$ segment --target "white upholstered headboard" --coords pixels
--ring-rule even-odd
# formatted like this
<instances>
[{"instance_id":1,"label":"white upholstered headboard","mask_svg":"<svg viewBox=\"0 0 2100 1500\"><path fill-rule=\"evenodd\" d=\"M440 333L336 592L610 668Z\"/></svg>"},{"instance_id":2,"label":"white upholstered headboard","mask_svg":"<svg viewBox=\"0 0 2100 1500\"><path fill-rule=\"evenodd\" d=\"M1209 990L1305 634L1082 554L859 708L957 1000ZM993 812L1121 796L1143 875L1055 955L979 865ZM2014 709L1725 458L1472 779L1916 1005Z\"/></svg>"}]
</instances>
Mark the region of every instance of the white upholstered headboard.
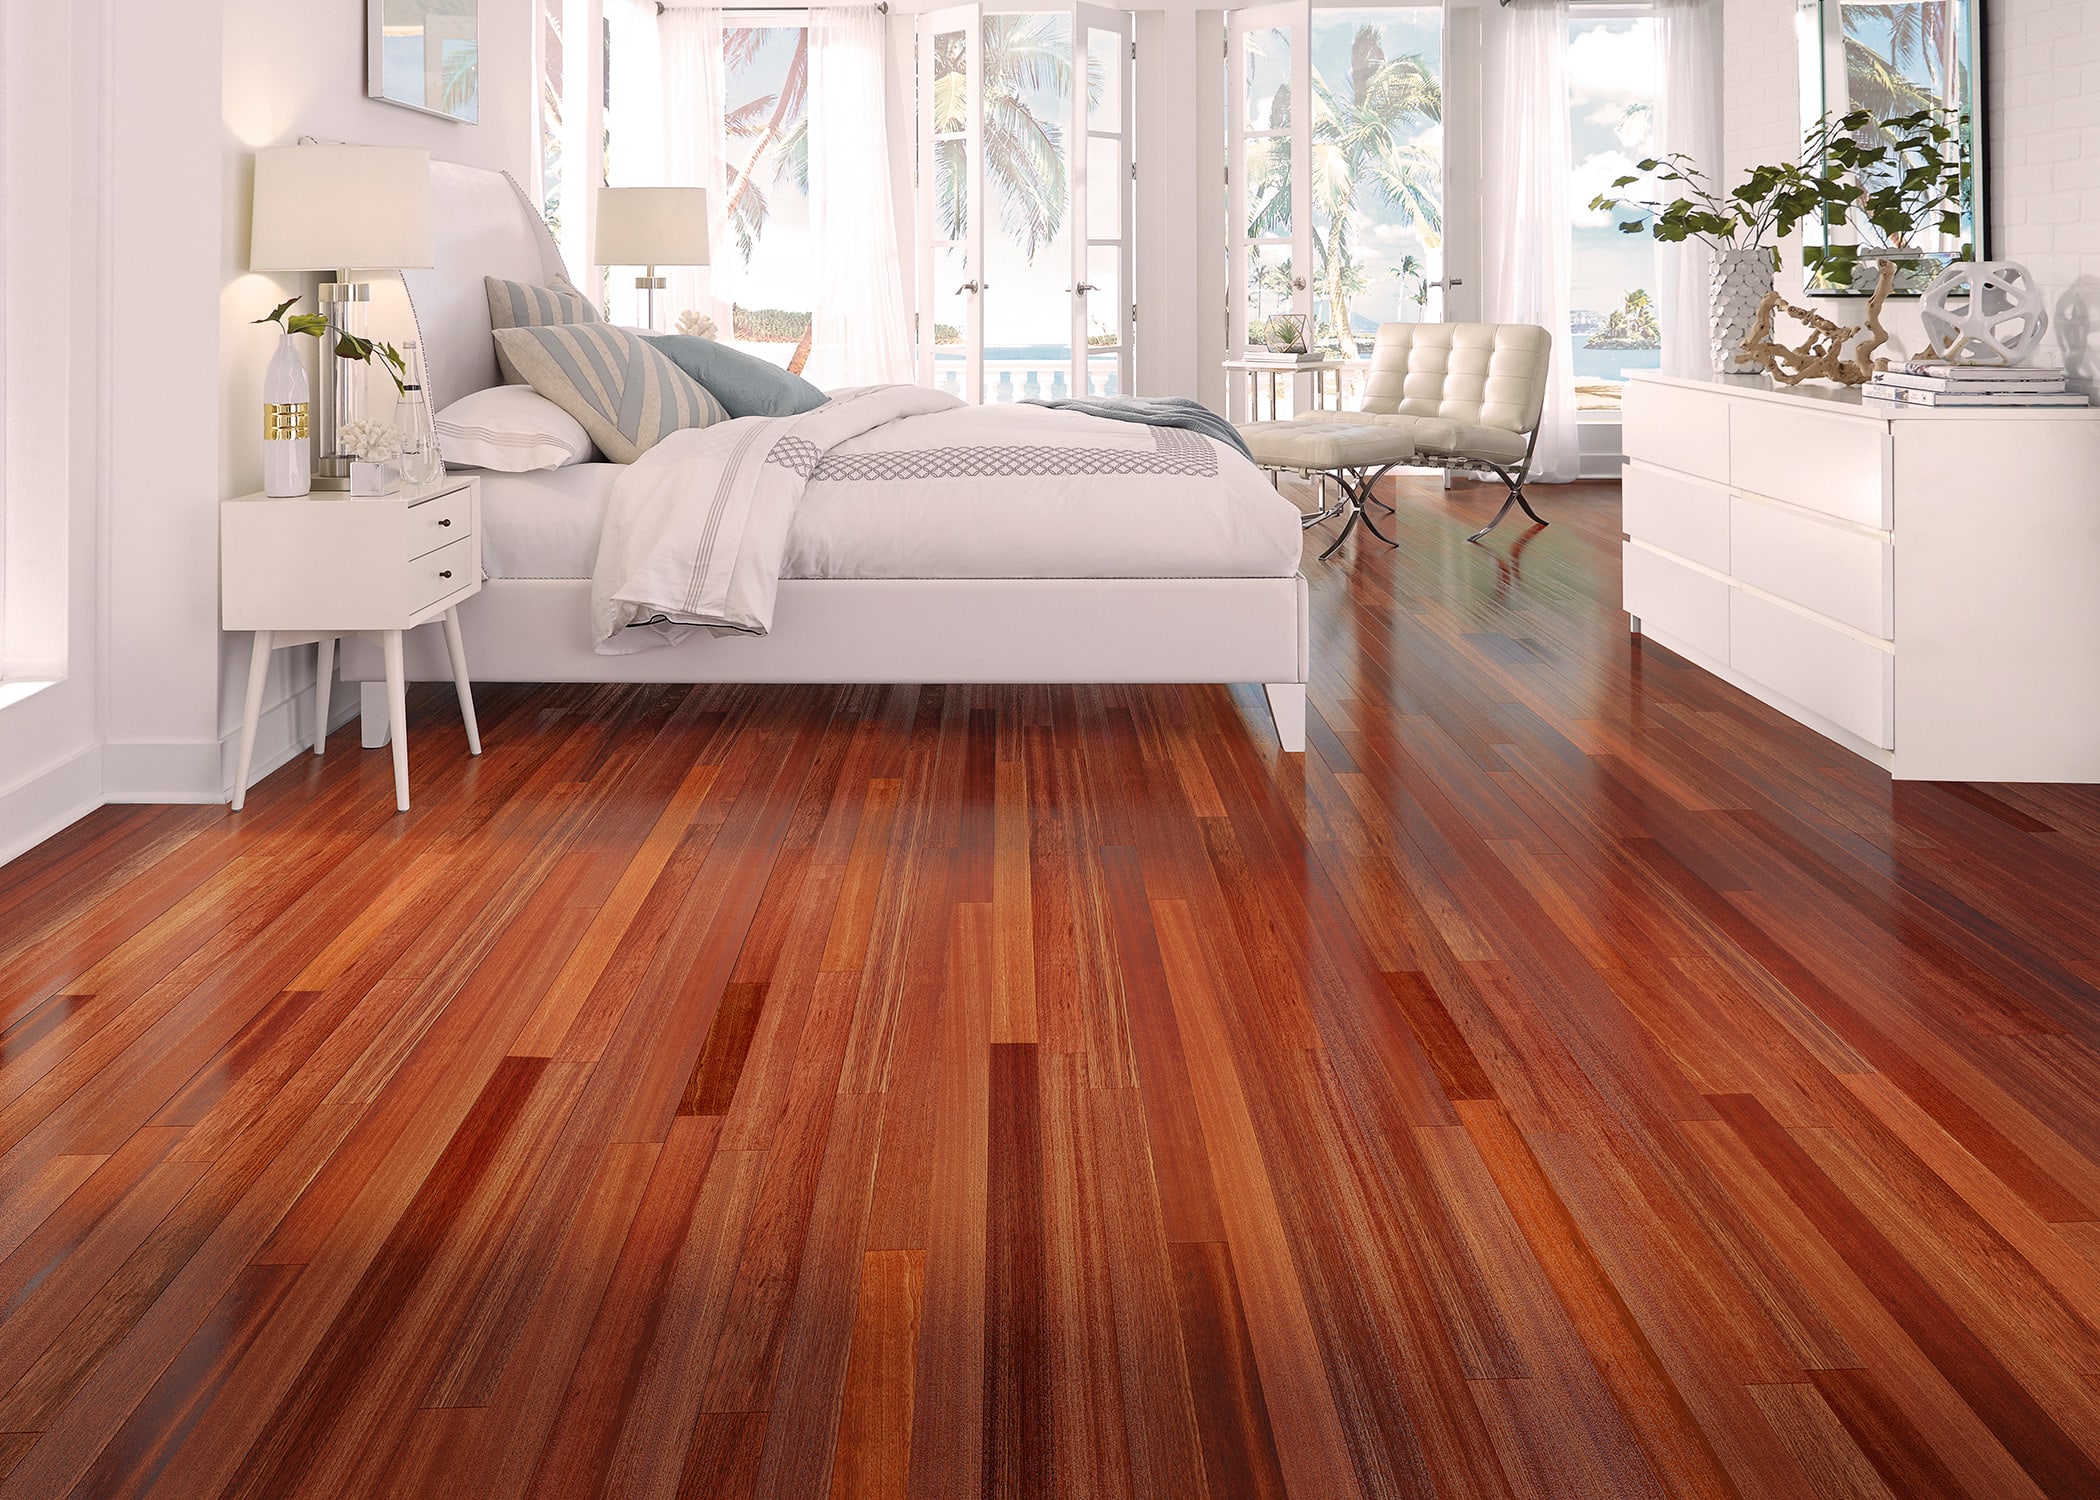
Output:
<instances>
[{"instance_id":1,"label":"white upholstered headboard","mask_svg":"<svg viewBox=\"0 0 2100 1500\"><path fill-rule=\"evenodd\" d=\"M438 409L472 392L500 384L484 283L486 275L543 285L566 271L551 233L516 181L508 173L432 161L434 267L401 272L424 353L431 404Z\"/></svg>"}]
</instances>

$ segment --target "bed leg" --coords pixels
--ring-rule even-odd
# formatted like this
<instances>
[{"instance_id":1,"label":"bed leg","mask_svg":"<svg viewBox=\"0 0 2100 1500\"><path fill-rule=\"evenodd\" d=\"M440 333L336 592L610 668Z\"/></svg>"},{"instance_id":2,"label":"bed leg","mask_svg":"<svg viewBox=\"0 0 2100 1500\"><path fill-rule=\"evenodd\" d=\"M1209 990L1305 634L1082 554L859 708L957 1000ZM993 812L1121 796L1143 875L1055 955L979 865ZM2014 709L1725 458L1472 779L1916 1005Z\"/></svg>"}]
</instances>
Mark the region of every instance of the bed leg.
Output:
<instances>
[{"instance_id":1,"label":"bed leg","mask_svg":"<svg viewBox=\"0 0 2100 1500\"><path fill-rule=\"evenodd\" d=\"M1303 683L1271 683L1264 686L1282 749L1288 753L1302 753L1306 747L1305 719L1306 713L1306 689Z\"/></svg>"},{"instance_id":2,"label":"bed leg","mask_svg":"<svg viewBox=\"0 0 2100 1500\"><path fill-rule=\"evenodd\" d=\"M387 745L390 739L387 687L384 682L367 681L360 684L361 742L365 749L375 749Z\"/></svg>"}]
</instances>

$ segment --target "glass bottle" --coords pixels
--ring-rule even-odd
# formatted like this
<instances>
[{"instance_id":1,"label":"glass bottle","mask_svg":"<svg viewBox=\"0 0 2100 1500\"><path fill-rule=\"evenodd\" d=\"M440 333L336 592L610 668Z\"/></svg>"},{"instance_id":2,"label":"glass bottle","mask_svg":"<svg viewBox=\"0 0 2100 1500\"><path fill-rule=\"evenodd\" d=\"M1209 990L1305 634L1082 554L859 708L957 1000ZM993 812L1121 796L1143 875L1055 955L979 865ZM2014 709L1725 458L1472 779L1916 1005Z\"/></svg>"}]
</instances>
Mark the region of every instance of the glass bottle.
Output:
<instances>
[{"instance_id":1,"label":"glass bottle","mask_svg":"<svg viewBox=\"0 0 2100 1500\"><path fill-rule=\"evenodd\" d=\"M401 445L400 464L404 487L419 488L432 483L444 472L434 426L434 421L424 385L424 367L419 344L410 341L403 346L402 391L397 401L395 422Z\"/></svg>"},{"instance_id":2,"label":"glass bottle","mask_svg":"<svg viewBox=\"0 0 2100 1500\"><path fill-rule=\"evenodd\" d=\"M302 497L310 493L309 379L293 333L281 333L278 348L268 365L264 376L264 490L272 498Z\"/></svg>"}]
</instances>

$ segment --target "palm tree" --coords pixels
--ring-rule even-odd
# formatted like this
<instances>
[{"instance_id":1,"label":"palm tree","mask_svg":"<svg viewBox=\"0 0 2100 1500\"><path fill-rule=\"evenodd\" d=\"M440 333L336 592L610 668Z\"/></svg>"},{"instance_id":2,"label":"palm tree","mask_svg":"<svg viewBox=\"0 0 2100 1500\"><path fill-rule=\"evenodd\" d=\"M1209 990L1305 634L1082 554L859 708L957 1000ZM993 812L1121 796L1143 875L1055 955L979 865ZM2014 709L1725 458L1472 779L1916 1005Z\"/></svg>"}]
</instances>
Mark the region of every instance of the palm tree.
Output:
<instances>
[{"instance_id":1,"label":"palm tree","mask_svg":"<svg viewBox=\"0 0 2100 1500\"><path fill-rule=\"evenodd\" d=\"M1066 165L1062 130L1034 113L1028 97L1038 92L1069 100L1073 84L1071 35L1061 18L1046 15L998 14L983 17L980 147L985 178L1007 234L1031 260L1061 229L1066 211ZM965 128L968 86L964 32L938 33L934 45L933 111L936 134L961 133ZM962 240L967 232L968 142L958 138L937 141L934 162L938 221L943 239ZM1098 97L1102 81L1089 68L1089 98Z\"/></svg>"},{"instance_id":2,"label":"palm tree","mask_svg":"<svg viewBox=\"0 0 2100 1500\"><path fill-rule=\"evenodd\" d=\"M1956 94L1958 64L1954 60L1954 8L1950 0L1926 0L1922 3L1864 4L1854 2L1842 6L1848 95L1854 106L1868 109L1882 119L1928 109L1944 109ZM1886 28L1885 42L1869 33Z\"/></svg>"},{"instance_id":3,"label":"palm tree","mask_svg":"<svg viewBox=\"0 0 2100 1500\"><path fill-rule=\"evenodd\" d=\"M1325 297L1333 332L1346 358L1358 351L1350 322L1349 299L1363 290L1364 280L1352 246L1361 198L1374 195L1433 246L1441 236L1441 165L1432 153L1396 139L1395 132L1414 122L1429 124L1441 121L1441 92L1431 65L1417 54L1387 59L1377 25L1363 24L1352 38L1348 94L1342 95L1315 71L1311 198L1316 214L1312 233L1316 282ZM1282 237L1288 234L1296 204L1290 179L1290 147L1288 135L1250 141L1248 237ZM1288 86L1278 88L1271 109L1271 129L1288 129L1292 105Z\"/></svg>"},{"instance_id":4,"label":"palm tree","mask_svg":"<svg viewBox=\"0 0 2100 1500\"><path fill-rule=\"evenodd\" d=\"M808 30L800 28L779 91L752 100L724 116L724 130L729 137L753 142L748 158L730 181L721 213L735 236L747 266L769 216L770 206L756 179L762 165L769 166L771 181L807 193ZM746 71L757 59L768 36L763 28L735 28L724 37L725 73L732 78Z\"/></svg>"},{"instance_id":5,"label":"palm tree","mask_svg":"<svg viewBox=\"0 0 2100 1500\"><path fill-rule=\"evenodd\" d=\"M1348 95L1344 96L1316 73L1312 196L1318 212L1315 223L1316 274L1325 291L1333 328L1344 357L1356 358L1357 350L1348 299L1362 290L1363 278L1350 244L1358 218L1358 198L1368 190L1434 245L1441 233L1441 169L1435 158L1421 147L1400 143L1394 132L1413 122L1432 124L1441 120L1441 90L1431 68L1418 54L1387 59L1377 25L1361 24L1352 39Z\"/></svg>"}]
</instances>

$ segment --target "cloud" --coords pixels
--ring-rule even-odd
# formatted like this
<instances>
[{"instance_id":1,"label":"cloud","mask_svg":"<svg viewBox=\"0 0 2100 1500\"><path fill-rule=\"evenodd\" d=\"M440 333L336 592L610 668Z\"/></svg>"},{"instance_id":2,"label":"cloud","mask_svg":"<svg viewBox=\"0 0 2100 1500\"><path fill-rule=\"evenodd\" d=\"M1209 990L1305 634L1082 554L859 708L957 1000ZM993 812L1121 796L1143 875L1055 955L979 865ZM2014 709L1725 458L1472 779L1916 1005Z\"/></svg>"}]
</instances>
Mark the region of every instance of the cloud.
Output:
<instances>
[{"instance_id":1,"label":"cloud","mask_svg":"<svg viewBox=\"0 0 2100 1500\"><path fill-rule=\"evenodd\" d=\"M1629 23L1596 23L1578 28L1567 49L1566 66L1571 102L1578 114L1603 104L1623 105L1653 99L1657 88L1656 49L1652 21L1637 21ZM1615 123L1616 115L1610 120L1598 119L1594 114L1586 116L1600 123Z\"/></svg>"},{"instance_id":2,"label":"cloud","mask_svg":"<svg viewBox=\"0 0 2100 1500\"><path fill-rule=\"evenodd\" d=\"M1611 213L1589 209L1590 202L1599 195L1624 191L1613 189L1612 184L1621 176L1636 175L1635 158L1617 150L1608 150L1588 157L1576 164L1572 173L1570 195L1573 224L1580 227L1603 227L1615 222Z\"/></svg>"}]
</instances>

